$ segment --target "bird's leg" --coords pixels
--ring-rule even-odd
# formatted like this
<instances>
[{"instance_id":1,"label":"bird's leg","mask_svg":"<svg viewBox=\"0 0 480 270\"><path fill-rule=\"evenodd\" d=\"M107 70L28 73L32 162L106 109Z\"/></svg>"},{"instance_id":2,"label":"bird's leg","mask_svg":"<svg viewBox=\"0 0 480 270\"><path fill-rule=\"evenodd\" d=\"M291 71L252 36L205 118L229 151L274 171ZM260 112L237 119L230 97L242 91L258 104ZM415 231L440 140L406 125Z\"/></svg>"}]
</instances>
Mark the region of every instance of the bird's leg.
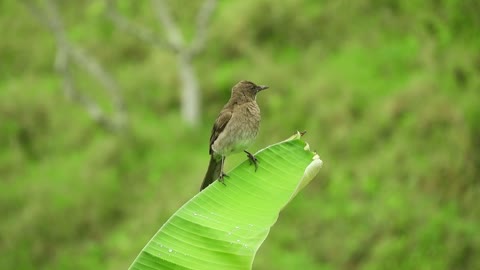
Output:
<instances>
[{"instance_id":1,"label":"bird's leg","mask_svg":"<svg viewBox=\"0 0 480 270\"><path fill-rule=\"evenodd\" d=\"M219 180L222 184L226 186L226 184L224 182L224 178L227 177L228 177L228 175L224 173L224 166L225 160L225 156L222 156L221 161L221 168Z\"/></svg>"},{"instance_id":2,"label":"bird's leg","mask_svg":"<svg viewBox=\"0 0 480 270\"><path fill-rule=\"evenodd\" d=\"M247 154L247 156L249 160L251 165L253 163L255 167L255 171L257 171L258 167L258 162L259 162L257 158L252 154L246 150L243 151Z\"/></svg>"}]
</instances>

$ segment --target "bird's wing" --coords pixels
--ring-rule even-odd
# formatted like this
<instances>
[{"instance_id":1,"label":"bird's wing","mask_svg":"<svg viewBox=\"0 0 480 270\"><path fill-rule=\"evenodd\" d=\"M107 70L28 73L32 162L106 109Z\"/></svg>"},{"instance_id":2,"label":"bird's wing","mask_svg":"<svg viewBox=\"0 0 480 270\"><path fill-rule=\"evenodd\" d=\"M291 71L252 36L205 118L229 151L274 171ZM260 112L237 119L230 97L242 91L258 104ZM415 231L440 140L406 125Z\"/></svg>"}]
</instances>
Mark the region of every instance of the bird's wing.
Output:
<instances>
[{"instance_id":1,"label":"bird's wing","mask_svg":"<svg viewBox=\"0 0 480 270\"><path fill-rule=\"evenodd\" d=\"M211 135L210 140L209 154L213 154L211 153L213 152L211 147L212 145L218 137L221 132L222 132L232 116L232 111L228 110L223 110L218 117L214 124Z\"/></svg>"}]
</instances>

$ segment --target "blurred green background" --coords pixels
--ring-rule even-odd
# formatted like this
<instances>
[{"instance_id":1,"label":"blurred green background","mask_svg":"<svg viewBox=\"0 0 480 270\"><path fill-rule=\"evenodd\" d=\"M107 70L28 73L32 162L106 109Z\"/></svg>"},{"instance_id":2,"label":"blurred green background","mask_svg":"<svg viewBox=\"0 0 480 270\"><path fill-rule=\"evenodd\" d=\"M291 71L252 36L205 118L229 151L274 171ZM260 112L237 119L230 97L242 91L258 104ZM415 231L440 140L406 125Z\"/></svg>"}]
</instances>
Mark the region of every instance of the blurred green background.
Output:
<instances>
[{"instance_id":1,"label":"blurred green background","mask_svg":"<svg viewBox=\"0 0 480 270\"><path fill-rule=\"evenodd\" d=\"M54 67L57 48L54 37L20 1L4 0L0 2L0 183L0 269L126 269L146 243L175 210L197 193L208 163L208 141L213 120L229 96L232 85L243 78L271 87L256 98L262 110L262 123L257 142L249 149L255 151L290 136L295 130L307 130L306 140L325 162L320 174L281 214L278 222L257 254L253 269L480 269L480 2L474 0L406 1L367 1L269 0L219 1L210 22L204 50L192 61L200 85L202 113L197 127L186 124L180 113L180 80L177 68L177 55L139 40L117 27L106 15L104 1L58 1L57 5L69 40L99 62L122 89L121 96L125 101L128 126L114 131L103 128L90 117L83 105L65 98L61 76ZM150 1L118 1L119 13L134 22L156 31L159 37L165 36ZM195 34L195 17L203 1L167 1L175 20L188 40ZM73 70L79 91L91 97L108 113L113 112L111 99L99 83L79 67ZM230 169L246 158L241 153L226 160Z\"/></svg>"}]
</instances>

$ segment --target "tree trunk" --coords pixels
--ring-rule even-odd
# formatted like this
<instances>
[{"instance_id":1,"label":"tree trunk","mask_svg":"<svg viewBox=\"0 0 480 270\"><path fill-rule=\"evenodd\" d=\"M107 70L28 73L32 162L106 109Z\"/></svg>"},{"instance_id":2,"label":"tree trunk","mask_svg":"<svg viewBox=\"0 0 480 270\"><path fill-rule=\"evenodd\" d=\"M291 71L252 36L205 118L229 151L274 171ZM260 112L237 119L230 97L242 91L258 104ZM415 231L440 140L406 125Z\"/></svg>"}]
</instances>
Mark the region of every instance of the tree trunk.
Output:
<instances>
[{"instance_id":1,"label":"tree trunk","mask_svg":"<svg viewBox=\"0 0 480 270\"><path fill-rule=\"evenodd\" d=\"M191 59L190 55L181 51L178 56L178 67L180 75L180 80L182 88L181 91L181 111L182 117L186 122L189 126L194 126L198 125L199 121L200 111L200 96L198 83L197 79Z\"/></svg>"}]
</instances>

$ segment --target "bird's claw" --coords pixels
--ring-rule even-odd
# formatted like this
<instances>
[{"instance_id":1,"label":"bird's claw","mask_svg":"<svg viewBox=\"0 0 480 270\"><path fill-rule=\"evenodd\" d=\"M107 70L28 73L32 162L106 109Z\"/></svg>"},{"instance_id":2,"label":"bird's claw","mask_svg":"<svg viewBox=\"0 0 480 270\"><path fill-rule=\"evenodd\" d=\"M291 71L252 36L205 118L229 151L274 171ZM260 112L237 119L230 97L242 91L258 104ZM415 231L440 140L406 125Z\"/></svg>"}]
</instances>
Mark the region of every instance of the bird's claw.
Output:
<instances>
[{"instance_id":1,"label":"bird's claw","mask_svg":"<svg viewBox=\"0 0 480 270\"><path fill-rule=\"evenodd\" d=\"M226 177L228 178L229 176L222 171L220 174L219 181L221 183L226 186L224 179Z\"/></svg>"},{"instance_id":2,"label":"bird's claw","mask_svg":"<svg viewBox=\"0 0 480 270\"><path fill-rule=\"evenodd\" d=\"M245 150L243 151L246 153L250 163L251 164L253 163L255 167L255 172L257 171L258 167L258 162L259 162L257 158L252 154L249 152Z\"/></svg>"}]
</instances>

